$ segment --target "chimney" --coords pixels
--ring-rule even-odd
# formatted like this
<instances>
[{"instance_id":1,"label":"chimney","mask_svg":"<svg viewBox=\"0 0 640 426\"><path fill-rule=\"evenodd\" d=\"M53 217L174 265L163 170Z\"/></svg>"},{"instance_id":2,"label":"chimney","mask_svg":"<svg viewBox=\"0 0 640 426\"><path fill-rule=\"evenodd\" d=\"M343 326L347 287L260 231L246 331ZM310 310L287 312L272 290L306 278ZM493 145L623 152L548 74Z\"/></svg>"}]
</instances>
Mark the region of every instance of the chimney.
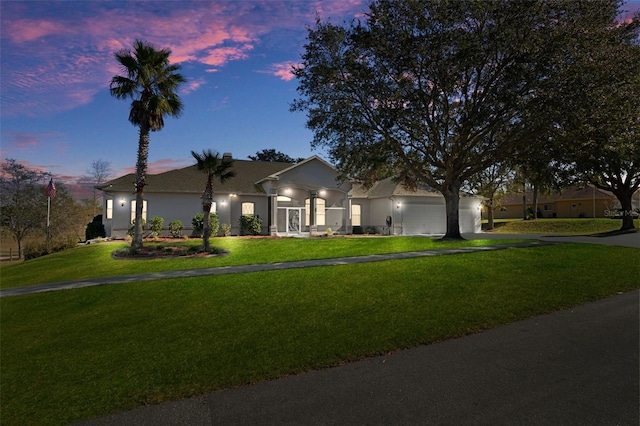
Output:
<instances>
[{"instance_id":1,"label":"chimney","mask_svg":"<svg viewBox=\"0 0 640 426\"><path fill-rule=\"evenodd\" d=\"M225 152L223 155L223 160L232 160L232 153L228 152Z\"/></svg>"}]
</instances>

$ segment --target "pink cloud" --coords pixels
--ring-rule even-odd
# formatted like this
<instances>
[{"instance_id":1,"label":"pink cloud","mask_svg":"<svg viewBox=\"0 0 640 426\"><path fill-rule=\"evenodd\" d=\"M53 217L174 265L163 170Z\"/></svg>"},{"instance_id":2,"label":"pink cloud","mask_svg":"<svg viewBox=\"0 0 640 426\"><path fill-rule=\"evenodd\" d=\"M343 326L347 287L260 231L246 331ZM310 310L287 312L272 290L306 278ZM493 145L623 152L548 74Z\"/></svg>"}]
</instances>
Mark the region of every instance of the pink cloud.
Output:
<instances>
[{"instance_id":1,"label":"pink cloud","mask_svg":"<svg viewBox=\"0 0 640 426\"><path fill-rule=\"evenodd\" d=\"M192 80L188 80L181 90L181 93L186 95L187 94L191 93L197 90L202 86L206 84L206 80L203 78L200 78Z\"/></svg>"},{"instance_id":2,"label":"pink cloud","mask_svg":"<svg viewBox=\"0 0 640 426\"><path fill-rule=\"evenodd\" d=\"M207 71L213 72L233 61L246 60L265 39L279 31L304 31L304 25L313 22L316 10L321 10L322 16L341 15L354 12L364 4L364 0L344 0L346 1L284 2L267 1L219 2L154 2L151 8L147 2L133 2L115 5L107 1L50 3L38 1L26 8L21 2L3 2L0 29L3 43L2 113L7 116L49 114L75 108L90 102L98 92L106 89L112 76L121 71L113 58L114 52L131 46L134 39L141 38L161 47L169 46L172 50L172 62L201 64L210 67ZM285 70L272 70L272 74L284 80L291 79ZM195 91L205 83L195 82L186 90Z\"/></svg>"},{"instance_id":3,"label":"pink cloud","mask_svg":"<svg viewBox=\"0 0 640 426\"><path fill-rule=\"evenodd\" d=\"M264 71L259 71L260 73L264 73L273 75L285 81L289 81L295 78L292 67L299 64L291 61L286 61L288 62L279 63L271 65L268 70Z\"/></svg>"},{"instance_id":4,"label":"pink cloud","mask_svg":"<svg viewBox=\"0 0 640 426\"><path fill-rule=\"evenodd\" d=\"M10 146L19 151L27 151L34 150L59 139L62 135L57 132L8 132L3 135L9 140Z\"/></svg>"},{"instance_id":5,"label":"pink cloud","mask_svg":"<svg viewBox=\"0 0 640 426\"><path fill-rule=\"evenodd\" d=\"M13 42L19 44L37 40L41 38L53 35L68 34L73 33L72 29L63 23L46 20L19 19L17 20L3 22L3 26L8 25L3 32Z\"/></svg>"},{"instance_id":6,"label":"pink cloud","mask_svg":"<svg viewBox=\"0 0 640 426\"><path fill-rule=\"evenodd\" d=\"M186 159L158 159L160 160L155 160L148 163L148 174L157 174L176 169L182 168L193 164L193 161ZM113 171L113 176L122 176L128 174L135 174L136 171L135 166L132 166Z\"/></svg>"}]
</instances>

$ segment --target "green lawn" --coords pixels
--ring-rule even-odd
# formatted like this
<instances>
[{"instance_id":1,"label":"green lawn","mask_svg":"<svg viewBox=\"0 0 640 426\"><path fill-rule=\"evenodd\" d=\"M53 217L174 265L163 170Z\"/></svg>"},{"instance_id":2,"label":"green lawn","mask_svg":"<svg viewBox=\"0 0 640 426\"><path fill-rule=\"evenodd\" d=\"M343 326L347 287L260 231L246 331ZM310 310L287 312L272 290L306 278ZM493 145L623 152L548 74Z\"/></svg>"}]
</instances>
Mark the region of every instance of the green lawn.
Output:
<instances>
[{"instance_id":1,"label":"green lawn","mask_svg":"<svg viewBox=\"0 0 640 426\"><path fill-rule=\"evenodd\" d=\"M555 219L542 218L538 219L525 221L521 219L496 219L494 222L494 230L491 232L500 233L527 234L553 234L576 235L589 235L614 231L619 229L621 225L621 221L616 219L602 218L591 219L587 218L583 219ZM635 227L640 229L640 220L634 220ZM486 219L483 222L483 229L486 229Z\"/></svg>"},{"instance_id":2,"label":"green lawn","mask_svg":"<svg viewBox=\"0 0 640 426\"><path fill-rule=\"evenodd\" d=\"M279 239L267 238L212 238L212 245L229 251L229 255L212 258L145 259L139 260L115 259L110 256L113 251L128 246L125 242L100 243L84 246L23 262L0 265L0 288L5 288L86 278L125 275L139 273L261 263L268 263L352 256L487 245L522 241L526 240L493 241L489 240L457 241L441 241L423 237L389 237L341 238L283 238ZM166 244L200 245L202 240L178 241ZM156 243L144 242L148 245Z\"/></svg>"},{"instance_id":3,"label":"green lawn","mask_svg":"<svg viewBox=\"0 0 640 426\"><path fill-rule=\"evenodd\" d=\"M2 327L2 351L0 356L2 424L10 425L63 424L105 414L322 367L398 349L442 340L638 288L640 273L640 249L576 244L557 245L353 265L124 284L0 299L0 316ZM76 262L81 263L85 253L91 253L91 263L110 259L108 250L99 258L92 249L77 252ZM373 239L365 239L361 251L379 244ZM275 247L259 240L246 240L262 246L264 250Z\"/></svg>"}]
</instances>

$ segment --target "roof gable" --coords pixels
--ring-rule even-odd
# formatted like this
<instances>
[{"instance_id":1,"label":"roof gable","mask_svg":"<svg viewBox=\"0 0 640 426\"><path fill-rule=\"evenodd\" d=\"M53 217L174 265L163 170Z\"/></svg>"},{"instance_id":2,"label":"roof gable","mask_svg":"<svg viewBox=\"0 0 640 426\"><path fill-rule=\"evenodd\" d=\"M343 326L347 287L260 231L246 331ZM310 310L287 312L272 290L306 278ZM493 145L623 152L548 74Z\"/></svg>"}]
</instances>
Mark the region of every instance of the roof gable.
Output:
<instances>
[{"instance_id":1,"label":"roof gable","mask_svg":"<svg viewBox=\"0 0 640 426\"><path fill-rule=\"evenodd\" d=\"M223 183L214 182L214 191L218 193L241 194L259 194L264 192L257 182L266 176L276 173L289 167L290 163L282 163L241 160L233 160L232 170L237 174ZM149 174L146 180L145 193L201 193L204 189L206 181L206 175L197 169L196 164L184 168L172 170L157 174ZM128 174L106 182L96 187L107 192L134 192L135 174Z\"/></svg>"}]
</instances>

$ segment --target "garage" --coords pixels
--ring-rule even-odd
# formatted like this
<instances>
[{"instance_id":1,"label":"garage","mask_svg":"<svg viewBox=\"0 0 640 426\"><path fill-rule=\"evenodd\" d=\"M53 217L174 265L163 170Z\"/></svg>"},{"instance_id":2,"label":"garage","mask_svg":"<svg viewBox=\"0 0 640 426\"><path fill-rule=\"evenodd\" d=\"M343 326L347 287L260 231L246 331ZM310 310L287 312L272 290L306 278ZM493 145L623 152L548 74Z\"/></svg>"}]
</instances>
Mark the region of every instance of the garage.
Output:
<instances>
[{"instance_id":1,"label":"garage","mask_svg":"<svg viewBox=\"0 0 640 426\"><path fill-rule=\"evenodd\" d=\"M400 218L402 226L402 233L406 235L431 234L439 234L446 230L446 214L445 207L441 205L409 204L403 204L401 208Z\"/></svg>"}]
</instances>

